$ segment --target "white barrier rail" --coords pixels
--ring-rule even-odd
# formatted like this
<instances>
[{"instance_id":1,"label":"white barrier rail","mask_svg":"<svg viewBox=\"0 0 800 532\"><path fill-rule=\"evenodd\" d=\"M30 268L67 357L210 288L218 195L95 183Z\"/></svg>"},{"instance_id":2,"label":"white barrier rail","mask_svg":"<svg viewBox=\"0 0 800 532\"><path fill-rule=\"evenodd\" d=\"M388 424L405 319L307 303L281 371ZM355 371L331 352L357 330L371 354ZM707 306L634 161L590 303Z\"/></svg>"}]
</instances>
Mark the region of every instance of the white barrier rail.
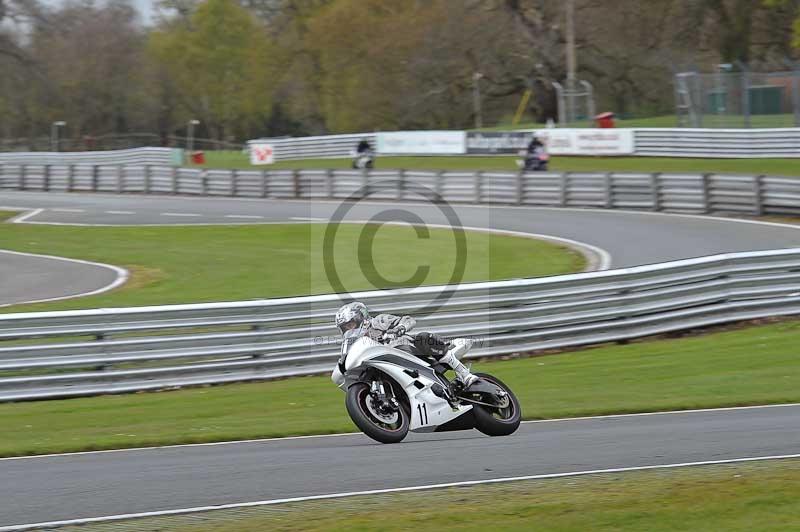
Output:
<instances>
[{"instance_id":1,"label":"white barrier rail","mask_svg":"<svg viewBox=\"0 0 800 532\"><path fill-rule=\"evenodd\" d=\"M172 194L277 198L323 198L340 199L369 196L375 199L414 199L414 186L421 186L438 194L444 202L467 203L638 209L669 212L798 215L800 211L800 178L753 175L675 173L580 173L475 171L451 172L396 170L213 170L142 165L118 166L50 165L16 165L0 164L0 190L86 191L119 193Z\"/></svg>"},{"instance_id":2,"label":"white barrier rail","mask_svg":"<svg viewBox=\"0 0 800 532\"><path fill-rule=\"evenodd\" d=\"M106 165L126 164L178 166L182 165L183 150L172 148L147 147L134 149L85 152L0 152L0 164L25 165Z\"/></svg>"},{"instance_id":3,"label":"white barrier rail","mask_svg":"<svg viewBox=\"0 0 800 532\"><path fill-rule=\"evenodd\" d=\"M0 401L16 401L140 391L194 385L256 380L330 372L338 356L338 336L331 320L341 302L337 294L241 302L0 315ZM400 290L371 291L353 295L376 311L415 314L442 295L447 296L437 312L419 318L418 329L434 331L449 337L470 336L477 340L470 357L485 357L616 341L740 320L800 313L800 248L759 252L736 253L623 269L551 277Z\"/></svg>"},{"instance_id":4,"label":"white barrier rail","mask_svg":"<svg viewBox=\"0 0 800 532\"><path fill-rule=\"evenodd\" d=\"M519 138L536 135L549 140L549 151L555 155L614 155L724 158L800 158L800 128L758 129L625 128L611 129L567 129L555 128L542 130L467 132L463 136L464 147L457 152L471 155L512 154L527 145L527 140ZM290 138L271 141L275 151L275 160L336 157L348 157L359 141L365 138L375 147L382 148L381 137L383 133ZM406 134L411 145L418 145L417 155L440 153L437 132L391 132L385 135L396 136ZM430 137L430 147L419 143ZM439 140L453 142L449 137ZM444 135L458 132L438 132Z\"/></svg>"}]
</instances>

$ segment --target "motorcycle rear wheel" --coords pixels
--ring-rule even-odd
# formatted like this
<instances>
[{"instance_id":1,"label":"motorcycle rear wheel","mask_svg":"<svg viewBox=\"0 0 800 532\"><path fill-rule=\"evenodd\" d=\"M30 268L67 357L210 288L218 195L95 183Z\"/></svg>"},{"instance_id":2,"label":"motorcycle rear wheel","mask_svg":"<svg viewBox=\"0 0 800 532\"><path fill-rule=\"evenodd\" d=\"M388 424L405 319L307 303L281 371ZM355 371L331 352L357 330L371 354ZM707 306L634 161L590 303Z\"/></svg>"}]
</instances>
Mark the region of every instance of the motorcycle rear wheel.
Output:
<instances>
[{"instance_id":1,"label":"motorcycle rear wheel","mask_svg":"<svg viewBox=\"0 0 800 532\"><path fill-rule=\"evenodd\" d=\"M353 421L361 431L371 438L381 443L398 443L404 439L409 431L410 421L409 417L402 405L397 410L397 422L388 423L373 413L367 402L371 400L369 395L370 387L366 383L360 382L354 384L348 389L345 402L348 413Z\"/></svg>"},{"instance_id":2,"label":"motorcycle rear wheel","mask_svg":"<svg viewBox=\"0 0 800 532\"><path fill-rule=\"evenodd\" d=\"M521 420L521 408L518 400L510 388L497 378L491 375L482 373L476 373L475 375L498 386L507 393L509 402L508 406L495 408L479 405L473 407L476 428L481 432L490 436L505 436L514 433L519 427Z\"/></svg>"}]
</instances>

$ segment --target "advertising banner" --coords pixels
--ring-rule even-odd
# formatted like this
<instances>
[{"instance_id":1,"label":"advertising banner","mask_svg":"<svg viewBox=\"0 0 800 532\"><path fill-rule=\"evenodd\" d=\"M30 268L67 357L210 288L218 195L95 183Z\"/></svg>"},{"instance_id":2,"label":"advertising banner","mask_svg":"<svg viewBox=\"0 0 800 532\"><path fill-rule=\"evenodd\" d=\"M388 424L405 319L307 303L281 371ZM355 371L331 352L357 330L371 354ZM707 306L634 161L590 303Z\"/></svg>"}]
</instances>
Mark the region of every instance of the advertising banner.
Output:
<instances>
[{"instance_id":1,"label":"advertising banner","mask_svg":"<svg viewBox=\"0 0 800 532\"><path fill-rule=\"evenodd\" d=\"M526 148L534 134L544 143L549 154L554 155L603 155L607 156L622 155L630 155L634 153L634 140L633 131L629 129L585 129L581 128L567 129L554 128L549 129L509 132L471 132L467 134L466 145L468 154L515 154Z\"/></svg>"},{"instance_id":2,"label":"advertising banner","mask_svg":"<svg viewBox=\"0 0 800 532\"><path fill-rule=\"evenodd\" d=\"M609 156L630 155L634 154L634 138L632 129L545 129L537 131L536 135L542 139L546 146L548 153L555 155Z\"/></svg>"},{"instance_id":3,"label":"advertising banner","mask_svg":"<svg viewBox=\"0 0 800 532\"><path fill-rule=\"evenodd\" d=\"M462 131L410 131L406 132L388 132L376 134L377 148L377 153L384 154L431 155L438 154L445 155L466 153L466 133Z\"/></svg>"},{"instance_id":4,"label":"advertising banner","mask_svg":"<svg viewBox=\"0 0 800 532\"><path fill-rule=\"evenodd\" d=\"M250 150L250 163L253 165L257 165L274 164L274 149L271 144L263 143L256 143L254 142L249 144Z\"/></svg>"},{"instance_id":5,"label":"advertising banner","mask_svg":"<svg viewBox=\"0 0 800 532\"><path fill-rule=\"evenodd\" d=\"M466 140L467 154L484 154L488 155L497 154L515 154L519 151L525 149L533 136L534 132L468 132Z\"/></svg>"}]
</instances>

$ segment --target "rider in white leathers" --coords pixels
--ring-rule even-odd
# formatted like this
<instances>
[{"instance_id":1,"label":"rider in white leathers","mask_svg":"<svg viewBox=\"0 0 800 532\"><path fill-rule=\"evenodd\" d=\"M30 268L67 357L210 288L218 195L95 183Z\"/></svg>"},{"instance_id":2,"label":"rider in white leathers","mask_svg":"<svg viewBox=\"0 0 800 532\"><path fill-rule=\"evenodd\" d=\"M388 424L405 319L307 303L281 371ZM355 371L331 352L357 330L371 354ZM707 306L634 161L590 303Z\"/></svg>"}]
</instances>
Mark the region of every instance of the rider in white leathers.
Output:
<instances>
[{"instance_id":1,"label":"rider in white leathers","mask_svg":"<svg viewBox=\"0 0 800 532\"><path fill-rule=\"evenodd\" d=\"M416 325L416 320L410 316L398 316L390 314L382 314L372 317L364 303L354 302L343 306L337 311L335 320L337 326L342 334L356 328L361 328L367 336L380 343L387 343L409 332ZM464 364L458 360L457 355L465 351L464 346L458 346L432 333L423 332L414 336L411 343L417 352L423 355L431 357L440 363L454 370L456 374L456 378L462 386L467 387L477 379ZM339 386L344 382L344 378L338 366L334 369L331 379Z\"/></svg>"}]
</instances>

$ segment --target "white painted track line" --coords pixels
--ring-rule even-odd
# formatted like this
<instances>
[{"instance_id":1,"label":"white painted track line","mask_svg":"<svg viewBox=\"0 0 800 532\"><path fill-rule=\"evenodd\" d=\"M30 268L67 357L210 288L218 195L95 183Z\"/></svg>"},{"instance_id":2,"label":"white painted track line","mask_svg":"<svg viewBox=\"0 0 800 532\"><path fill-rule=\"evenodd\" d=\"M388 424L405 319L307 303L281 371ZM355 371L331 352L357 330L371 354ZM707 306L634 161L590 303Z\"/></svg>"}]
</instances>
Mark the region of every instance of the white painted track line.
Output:
<instances>
[{"instance_id":1,"label":"white painted track line","mask_svg":"<svg viewBox=\"0 0 800 532\"><path fill-rule=\"evenodd\" d=\"M127 520L141 518L164 516L273 505L319 500L429 490L456 487L465 487L486 484L496 484L532 480L541 480L588 475L671 469L700 466L732 464L773 460L800 458L800 454L759 456L719 460L663 464L579 471L477 480L370 490L257 501L186 508L149 512L82 518L69 520L45 522L0 527L0 532L17 532L42 528L48 528Z\"/></svg>"}]
</instances>

